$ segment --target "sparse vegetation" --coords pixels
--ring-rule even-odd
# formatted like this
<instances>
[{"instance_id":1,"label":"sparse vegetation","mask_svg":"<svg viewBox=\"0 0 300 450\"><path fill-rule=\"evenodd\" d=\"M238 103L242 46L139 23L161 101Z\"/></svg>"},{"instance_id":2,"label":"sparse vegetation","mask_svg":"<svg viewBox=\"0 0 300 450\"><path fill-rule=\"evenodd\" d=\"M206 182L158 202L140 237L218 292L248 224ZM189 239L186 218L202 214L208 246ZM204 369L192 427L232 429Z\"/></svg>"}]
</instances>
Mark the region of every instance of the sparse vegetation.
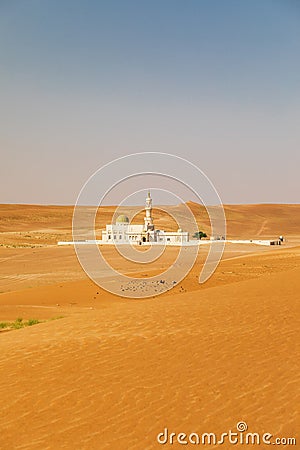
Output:
<instances>
[{"instance_id":1,"label":"sparse vegetation","mask_svg":"<svg viewBox=\"0 0 300 450\"><path fill-rule=\"evenodd\" d=\"M22 318L18 318L13 322L0 322L0 329L7 329L5 328L14 329L18 329L37 324L42 322L36 319L29 319L28 321L24 321Z\"/></svg>"},{"instance_id":2,"label":"sparse vegetation","mask_svg":"<svg viewBox=\"0 0 300 450\"><path fill-rule=\"evenodd\" d=\"M196 232L193 236L193 238L201 240L202 238L206 238L207 236L207 234L206 233L202 231L200 231Z\"/></svg>"},{"instance_id":3,"label":"sparse vegetation","mask_svg":"<svg viewBox=\"0 0 300 450\"><path fill-rule=\"evenodd\" d=\"M15 329L19 329L35 325L41 323L46 322L46 320L30 319L29 319L25 321L21 318L17 318L15 321L11 322L0 322L0 330L6 329L9 330ZM60 316L49 319L49 321L55 320L59 319L64 317L63 316Z\"/></svg>"},{"instance_id":4,"label":"sparse vegetation","mask_svg":"<svg viewBox=\"0 0 300 450\"><path fill-rule=\"evenodd\" d=\"M29 319L27 323L28 323L28 326L30 326L40 323L40 321L36 319Z\"/></svg>"}]
</instances>

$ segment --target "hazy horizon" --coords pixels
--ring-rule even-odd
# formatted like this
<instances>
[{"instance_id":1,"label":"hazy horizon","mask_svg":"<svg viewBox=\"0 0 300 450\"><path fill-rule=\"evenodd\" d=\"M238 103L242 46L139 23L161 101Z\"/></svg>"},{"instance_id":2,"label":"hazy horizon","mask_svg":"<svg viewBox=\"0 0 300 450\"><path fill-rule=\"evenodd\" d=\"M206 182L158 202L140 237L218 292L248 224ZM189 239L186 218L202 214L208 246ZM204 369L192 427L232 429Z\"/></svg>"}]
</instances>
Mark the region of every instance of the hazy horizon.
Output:
<instances>
[{"instance_id":1,"label":"hazy horizon","mask_svg":"<svg viewBox=\"0 0 300 450\"><path fill-rule=\"evenodd\" d=\"M187 159L201 168L215 186L224 204L299 204L300 82L300 5L291 0L280 2L271 0L246 2L231 0L226 2L194 0L188 2L172 1L111 1L29 0L25 2L3 2L0 6L0 45L1 129L0 138L1 160L1 204L74 205L81 188L95 170L112 160L131 153L152 151L172 153Z\"/></svg>"},{"instance_id":2,"label":"hazy horizon","mask_svg":"<svg viewBox=\"0 0 300 450\"><path fill-rule=\"evenodd\" d=\"M67 203L63 204L55 203L14 203L2 202L0 205L33 206L52 207L73 207L76 205ZM300 204L300 202L292 203L280 203L262 202L260 203L223 203L223 207L230 206L238 206L249 205L247 206L264 205L269 206L275 205L279 206L282 205L291 206ZM154 209L163 206L176 206L180 204L170 203L156 203L153 207ZM125 206L131 207L144 206L144 203L134 203L130 204L124 204L124 208ZM100 206L107 207L117 207L119 204L108 204L104 203ZM212 207L217 205L210 204L208 205L204 205L199 202L195 202L199 204L199 205L204 206ZM80 205L86 207L94 207L98 205L92 204ZM188 200L184 203L190 202L194 202L192 200Z\"/></svg>"}]
</instances>

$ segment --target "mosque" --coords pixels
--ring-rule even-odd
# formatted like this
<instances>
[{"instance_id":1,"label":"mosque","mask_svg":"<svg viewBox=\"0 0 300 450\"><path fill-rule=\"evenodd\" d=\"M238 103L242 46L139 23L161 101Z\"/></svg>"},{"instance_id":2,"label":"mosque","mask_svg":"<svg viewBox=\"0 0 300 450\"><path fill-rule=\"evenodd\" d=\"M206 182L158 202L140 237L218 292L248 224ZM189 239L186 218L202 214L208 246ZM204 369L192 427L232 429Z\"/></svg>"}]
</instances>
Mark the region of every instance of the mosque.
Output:
<instances>
[{"instance_id":1,"label":"mosque","mask_svg":"<svg viewBox=\"0 0 300 450\"><path fill-rule=\"evenodd\" d=\"M115 224L107 224L106 229L102 231L102 239L87 240L59 241L57 245L94 244L98 245L105 244L136 244L140 245L149 243L153 244L162 245L188 246L193 245L211 244L219 241L234 243L241 243L261 245L280 245L285 240L282 236L274 240L235 240L216 237L211 237L210 240L189 240L189 232L183 231L179 228L176 232L161 230L155 228L152 216L152 199L149 191L146 200L145 209L144 224L130 224L129 218L124 213L117 217Z\"/></svg>"},{"instance_id":2,"label":"mosque","mask_svg":"<svg viewBox=\"0 0 300 450\"><path fill-rule=\"evenodd\" d=\"M110 244L123 243L132 243L141 244L149 242L152 243L181 245L189 241L189 233L180 229L176 232L172 232L155 229L155 228L152 216L152 199L149 191L146 200L145 209L144 224L130 224L129 218L126 215L122 214L117 218L115 224L107 224L106 229L102 231L102 243Z\"/></svg>"}]
</instances>

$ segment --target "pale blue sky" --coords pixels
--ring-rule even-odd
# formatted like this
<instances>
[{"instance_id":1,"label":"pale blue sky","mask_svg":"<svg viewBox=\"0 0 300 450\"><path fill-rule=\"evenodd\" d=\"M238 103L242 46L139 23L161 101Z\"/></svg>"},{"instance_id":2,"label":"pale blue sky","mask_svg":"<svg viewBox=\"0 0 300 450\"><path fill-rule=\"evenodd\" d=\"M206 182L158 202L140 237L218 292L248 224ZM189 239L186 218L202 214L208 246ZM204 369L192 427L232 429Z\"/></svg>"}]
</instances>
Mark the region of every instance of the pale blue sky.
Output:
<instances>
[{"instance_id":1,"label":"pale blue sky","mask_svg":"<svg viewBox=\"0 0 300 450\"><path fill-rule=\"evenodd\" d=\"M0 4L0 101L1 195L0 202L73 204L82 185L95 169L112 159L129 153L145 151L161 151L183 156L199 166L214 183L224 203L299 202L300 82L300 3L295 0L188 0L88 1L60 0L2 0Z\"/></svg>"}]
</instances>

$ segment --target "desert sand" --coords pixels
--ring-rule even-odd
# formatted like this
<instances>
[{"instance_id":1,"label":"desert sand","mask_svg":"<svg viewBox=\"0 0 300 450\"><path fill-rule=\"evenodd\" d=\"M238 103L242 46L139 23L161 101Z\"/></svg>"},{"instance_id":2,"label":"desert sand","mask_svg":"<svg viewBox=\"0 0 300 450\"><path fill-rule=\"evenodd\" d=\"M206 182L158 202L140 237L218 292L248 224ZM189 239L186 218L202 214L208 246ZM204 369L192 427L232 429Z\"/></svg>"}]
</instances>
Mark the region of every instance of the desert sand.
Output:
<instances>
[{"instance_id":1,"label":"desert sand","mask_svg":"<svg viewBox=\"0 0 300 450\"><path fill-rule=\"evenodd\" d=\"M295 437L299 446L299 372L300 210L300 205L237 205L225 206L229 238L274 238L283 233L287 240L281 247L266 247L228 244L215 274L203 285L198 284L198 276L208 248L201 249L195 265L188 276L172 290L158 297L135 300L113 296L90 281L79 265L73 247L58 247L55 242L71 238L72 207L24 205L0 205L0 321L14 321L17 317L38 319L43 322L23 329L0 332L1 449L74 449L143 450L161 448L183 448L179 443L160 445L156 436L166 428L171 432L222 433L235 428L239 421L247 422L249 432L270 433L277 437ZM176 255L176 248L168 248L162 258L148 270L149 274L167 267ZM204 231L209 231L209 224L202 208L196 204L189 204ZM99 231L113 214L114 207L105 207L96 224ZM120 269L122 263L113 248L106 248L107 256ZM167 216L156 213L156 220L162 226L174 226ZM125 265L122 270L133 274L132 267ZM134 275L148 273L136 267ZM232 447L228 442L221 447L228 449ZM264 443L258 448L269 448ZM184 447L198 447L191 444Z\"/></svg>"}]
</instances>

